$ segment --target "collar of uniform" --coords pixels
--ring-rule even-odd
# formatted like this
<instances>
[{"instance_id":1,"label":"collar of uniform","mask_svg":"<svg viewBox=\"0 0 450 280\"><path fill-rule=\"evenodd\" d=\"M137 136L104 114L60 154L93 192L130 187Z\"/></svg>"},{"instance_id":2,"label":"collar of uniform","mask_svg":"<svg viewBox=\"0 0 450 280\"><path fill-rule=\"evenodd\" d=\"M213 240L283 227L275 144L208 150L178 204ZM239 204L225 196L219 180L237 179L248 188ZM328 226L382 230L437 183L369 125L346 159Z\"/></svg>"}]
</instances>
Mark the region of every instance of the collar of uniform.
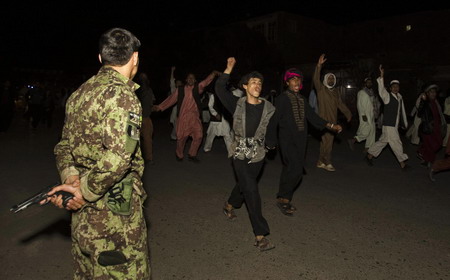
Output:
<instances>
[{"instance_id":1,"label":"collar of uniform","mask_svg":"<svg viewBox=\"0 0 450 280\"><path fill-rule=\"evenodd\" d=\"M105 73L114 77L121 81L125 84L129 86L133 91L136 91L140 86L131 79L129 79L121 74L113 68L109 66L102 66L99 71L99 73Z\"/></svg>"}]
</instances>

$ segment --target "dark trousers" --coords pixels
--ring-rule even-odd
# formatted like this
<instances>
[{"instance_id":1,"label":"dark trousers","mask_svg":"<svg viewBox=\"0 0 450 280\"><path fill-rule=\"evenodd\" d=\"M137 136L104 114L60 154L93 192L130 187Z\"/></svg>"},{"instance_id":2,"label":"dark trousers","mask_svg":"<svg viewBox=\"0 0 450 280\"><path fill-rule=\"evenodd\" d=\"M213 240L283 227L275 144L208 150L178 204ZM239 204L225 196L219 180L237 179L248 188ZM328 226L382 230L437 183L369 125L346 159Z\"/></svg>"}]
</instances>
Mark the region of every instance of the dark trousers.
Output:
<instances>
[{"instance_id":1,"label":"dark trousers","mask_svg":"<svg viewBox=\"0 0 450 280\"><path fill-rule=\"evenodd\" d=\"M250 219L255 236L260 235L268 235L270 232L268 224L262 213L261 199L258 188L257 182L257 178L260 173L264 163L263 161L248 164L248 160L242 160L234 159L233 164L237 179L237 183L232 192L227 202L235 208L240 208L245 201L247 207Z\"/></svg>"},{"instance_id":2,"label":"dark trousers","mask_svg":"<svg viewBox=\"0 0 450 280\"><path fill-rule=\"evenodd\" d=\"M279 185L279 191L276 197L287 199L291 201L295 190L298 186L302 179L303 175L304 164L305 154L305 143L297 143L297 146L294 142L290 142L280 146L282 158L283 165Z\"/></svg>"}]
</instances>

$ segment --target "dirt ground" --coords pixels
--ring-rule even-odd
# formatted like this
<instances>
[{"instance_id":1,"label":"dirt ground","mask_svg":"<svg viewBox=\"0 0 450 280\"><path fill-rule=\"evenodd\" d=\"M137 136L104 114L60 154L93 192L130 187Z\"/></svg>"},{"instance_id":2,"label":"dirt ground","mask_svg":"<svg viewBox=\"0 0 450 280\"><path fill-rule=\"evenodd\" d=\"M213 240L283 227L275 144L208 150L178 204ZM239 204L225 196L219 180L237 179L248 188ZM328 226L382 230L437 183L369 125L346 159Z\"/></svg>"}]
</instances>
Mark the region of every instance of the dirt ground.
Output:
<instances>
[{"instance_id":1,"label":"dirt ground","mask_svg":"<svg viewBox=\"0 0 450 280\"><path fill-rule=\"evenodd\" d=\"M144 206L148 221L152 274L153 279L332 279L450 279L450 172L437 174L435 183L430 182L425 168L421 167L414 153L417 148L404 139L405 150L410 157L409 164L413 167L408 171L401 171L392 152L387 148L375 162L375 166L369 168L363 160L363 144L356 144L356 151L350 152L346 140L357 127L347 129L335 142L333 154L336 173L315 168L319 148L317 139L310 137L306 161L307 174L294 196L293 204L299 209L293 217L283 216L274 203L281 167L280 154L274 154L267 162L259 183L263 204L263 212L271 228L270 239L277 245L273 251L259 252L253 245L253 235L245 206L237 210L238 219L232 222L226 220L221 208L236 181L222 139L217 138L210 153L199 152L200 163L175 161L175 142L169 141L170 125L166 117L155 119L154 154L155 165L147 165L143 180L149 197ZM36 206L16 214L10 213L9 208L45 187L58 181L52 150L60 135L60 123L51 128L40 127L33 132L22 118L15 118L13 129L0 135L0 176L2 183L0 194L2 198L0 243L3 252L0 256L0 279L14 280L18 279L51 280L72 279L72 262L70 252L70 214L49 205L40 207Z\"/></svg>"}]
</instances>

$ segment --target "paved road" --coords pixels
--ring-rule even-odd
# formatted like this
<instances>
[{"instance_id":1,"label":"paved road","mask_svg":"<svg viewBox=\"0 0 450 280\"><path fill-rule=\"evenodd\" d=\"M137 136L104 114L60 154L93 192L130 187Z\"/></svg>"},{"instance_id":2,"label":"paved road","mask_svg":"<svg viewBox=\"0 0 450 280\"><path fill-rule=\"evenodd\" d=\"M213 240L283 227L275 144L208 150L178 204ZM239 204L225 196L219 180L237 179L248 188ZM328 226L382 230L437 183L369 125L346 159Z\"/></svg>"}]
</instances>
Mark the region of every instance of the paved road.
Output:
<instances>
[{"instance_id":1,"label":"paved road","mask_svg":"<svg viewBox=\"0 0 450 280\"><path fill-rule=\"evenodd\" d=\"M234 177L222 139L217 139L210 154L200 153L201 163L175 162L175 143L169 140L170 127L166 117L155 120L155 165L148 166L144 175L144 183L149 195L145 208L148 219L153 279L404 279L450 279L450 172L436 175L437 182L431 184L415 156L415 147L404 143L413 168L407 172L401 171L391 151L387 148L375 162L375 167L368 167L363 160L363 145L357 145L355 152L349 152L345 139L353 132L349 129L340 136L341 142L335 143L333 155L336 172L332 173L313 167L318 155L318 142L313 136L309 140L306 169L308 173L296 193L293 202L299 210L294 217L283 216L275 205L275 197L281 166L279 154L268 160L260 180L260 190L263 201L263 212L271 228L270 239L278 246L274 250L261 253L253 247L253 236L245 207L237 210L238 220L229 223L224 217L220 209L234 185ZM72 269L70 250L70 216L65 211L49 206L31 208L17 214L9 213L10 206L33 194L41 188L58 180L52 150L58 139L61 127L57 125L50 129L40 128L33 133L19 117L11 131L0 135L0 176L2 183L0 192L3 202L0 210L1 224L0 244L3 252L0 256L0 279L46 279L71 279Z\"/></svg>"}]
</instances>

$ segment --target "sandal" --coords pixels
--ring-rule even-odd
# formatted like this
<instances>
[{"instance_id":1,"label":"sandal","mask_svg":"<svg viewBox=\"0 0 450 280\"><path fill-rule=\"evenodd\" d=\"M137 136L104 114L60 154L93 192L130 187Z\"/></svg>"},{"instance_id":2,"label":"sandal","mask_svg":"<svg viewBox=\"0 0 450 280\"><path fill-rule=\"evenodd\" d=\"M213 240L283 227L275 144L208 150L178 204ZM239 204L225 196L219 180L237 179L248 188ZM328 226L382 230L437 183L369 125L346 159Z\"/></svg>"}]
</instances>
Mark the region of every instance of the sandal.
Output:
<instances>
[{"instance_id":1,"label":"sandal","mask_svg":"<svg viewBox=\"0 0 450 280\"><path fill-rule=\"evenodd\" d=\"M269 241L266 237L264 237L260 240L255 240L255 242L254 246L256 246L261 252L263 251L267 251L275 248L275 245Z\"/></svg>"},{"instance_id":2,"label":"sandal","mask_svg":"<svg viewBox=\"0 0 450 280\"><path fill-rule=\"evenodd\" d=\"M288 202L289 203L285 203L278 201L277 204L278 207L284 215L289 216L293 216L293 213L297 210L293 205Z\"/></svg>"},{"instance_id":3,"label":"sandal","mask_svg":"<svg viewBox=\"0 0 450 280\"><path fill-rule=\"evenodd\" d=\"M228 205L229 205L226 201L223 207L223 212L225 215L229 220L233 220L238 217L234 214L234 209L235 208L231 207L231 210Z\"/></svg>"}]
</instances>

